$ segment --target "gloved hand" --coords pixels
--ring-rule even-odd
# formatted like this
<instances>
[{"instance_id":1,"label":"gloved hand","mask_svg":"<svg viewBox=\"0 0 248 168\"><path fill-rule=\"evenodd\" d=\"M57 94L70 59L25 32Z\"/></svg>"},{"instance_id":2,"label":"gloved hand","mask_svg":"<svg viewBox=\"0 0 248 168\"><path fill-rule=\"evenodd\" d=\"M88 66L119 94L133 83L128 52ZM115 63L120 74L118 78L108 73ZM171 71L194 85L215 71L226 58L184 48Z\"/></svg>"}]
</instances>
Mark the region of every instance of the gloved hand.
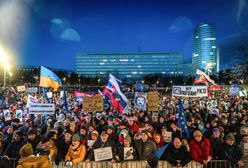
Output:
<instances>
[{"instance_id":1,"label":"gloved hand","mask_svg":"<svg viewBox=\"0 0 248 168\"><path fill-rule=\"evenodd\" d=\"M72 162L68 160L66 162L65 160L65 165L68 166L72 166Z\"/></svg>"}]
</instances>

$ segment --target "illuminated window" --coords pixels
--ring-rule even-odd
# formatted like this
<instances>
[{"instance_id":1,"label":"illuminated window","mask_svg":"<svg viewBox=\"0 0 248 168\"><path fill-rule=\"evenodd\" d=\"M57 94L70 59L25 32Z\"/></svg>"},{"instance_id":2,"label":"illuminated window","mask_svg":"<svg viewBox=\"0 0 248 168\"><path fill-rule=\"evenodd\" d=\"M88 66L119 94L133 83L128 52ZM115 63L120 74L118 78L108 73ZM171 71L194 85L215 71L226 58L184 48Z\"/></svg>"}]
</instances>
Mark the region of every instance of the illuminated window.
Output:
<instances>
[{"instance_id":1,"label":"illuminated window","mask_svg":"<svg viewBox=\"0 0 248 168\"><path fill-rule=\"evenodd\" d=\"M119 59L120 62L128 62L128 59Z\"/></svg>"}]
</instances>

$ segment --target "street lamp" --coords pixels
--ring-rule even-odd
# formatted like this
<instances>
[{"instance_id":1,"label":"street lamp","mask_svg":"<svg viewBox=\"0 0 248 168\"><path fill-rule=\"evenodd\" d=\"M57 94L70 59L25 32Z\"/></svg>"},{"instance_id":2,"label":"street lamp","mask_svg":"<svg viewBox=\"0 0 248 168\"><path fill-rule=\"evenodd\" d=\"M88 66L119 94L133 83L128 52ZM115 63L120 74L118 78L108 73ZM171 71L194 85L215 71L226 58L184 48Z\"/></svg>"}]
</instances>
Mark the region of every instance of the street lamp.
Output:
<instances>
[{"instance_id":1,"label":"street lamp","mask_svg":"<svg viewBox=\"0 0 248 168\"><path fill-rule=\"evenodd\" d=\"M0 62L2 62L4 69L4 87L6 87L6 81L7 69L11 68L10 67L10 64L9 66L7 55L1 46L0 47Z\"/></svg>"},{"instance_id":2,"label":"street lamp","mask_svg":"<svg viewBox=\"0 0 248 168\"><path fill-rule=\"evenodd\" d=\"M10 87L11 85L11 78L13 74L10 72L9 71L10 81Z\"/></svg>"},{"instance_id":3,"label":"street lamp","mask_svg":"<svg viewBox=\"0 0 248 168\"><path fill-rule=\"evenodd\" d=\"M98 82L98 86L99 86L101 79L99 77Z\"/></svg>"},{"instance_id":4,"label":"street lamp","mask_svg":"<svg viewBox=\"0 0 248 168\"><path fill-rule=\"evenodd\" d=\"M66 78L64 76L63 80L65 85Z\"/></svg>"}]
</instances>

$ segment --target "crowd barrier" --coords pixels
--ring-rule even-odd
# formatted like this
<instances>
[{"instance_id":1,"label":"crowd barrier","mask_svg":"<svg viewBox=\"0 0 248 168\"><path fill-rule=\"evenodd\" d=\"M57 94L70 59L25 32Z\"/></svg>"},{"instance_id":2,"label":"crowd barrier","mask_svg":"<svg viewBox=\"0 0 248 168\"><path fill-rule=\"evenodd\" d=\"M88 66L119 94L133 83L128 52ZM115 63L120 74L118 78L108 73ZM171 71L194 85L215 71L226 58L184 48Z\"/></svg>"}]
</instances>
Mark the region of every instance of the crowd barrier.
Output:
<instances>
[{"instance_id":1,"label":"crowd barrier","mask_svg":"<svg viewBox=\"0 0 248 168\"><path fill-rule=\"evenodd\" d=\"M87 163L83 162L78 165L69 168L147 168L147 163L146 165L145 161L128 161L126 162L120 163L102 162L93 162ZM228 161L224 160L213 160L209 162L208 166L203 167L205 166L194 161L192 161L185 166L183 167L186 168L239 168L237 167L232 167L230 163ZM159 161L158 166L158 168L175 168L177 167L173 166L166 161ZM53 164L53 168L67 168L67 166L62 162L58 165ZM245 166L242 168L248 168L248 160L245 160Z\"/></svg>"}]
</instances>

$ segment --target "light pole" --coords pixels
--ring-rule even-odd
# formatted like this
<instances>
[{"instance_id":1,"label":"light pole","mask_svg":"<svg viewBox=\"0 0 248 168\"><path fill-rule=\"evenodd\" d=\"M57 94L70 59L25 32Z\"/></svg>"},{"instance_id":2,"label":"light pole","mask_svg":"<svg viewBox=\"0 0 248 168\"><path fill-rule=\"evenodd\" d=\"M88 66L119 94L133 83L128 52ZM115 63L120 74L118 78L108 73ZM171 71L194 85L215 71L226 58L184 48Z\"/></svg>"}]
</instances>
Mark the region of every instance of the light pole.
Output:
<instances>
[{"instance_id":1,"label":"light pole","mask_svg":"<svg viewBox=\"0 0 248 168\"><path fill-rule=\"evenodd\" d=\"M63 78L64 84L65 85L66 78L65 77Z\"/></svg>"},{"instance_id":2,"label":"light pole","mask_svg":"<svg viewBox=\"0 0 248 168\"><path fill-rule=\"evenodd\" d=\"M9 71L10 82L9 80L10 83L10 87L11 85L11 79L13 74L10 72Z\"/></svg>"}]
</instances>

